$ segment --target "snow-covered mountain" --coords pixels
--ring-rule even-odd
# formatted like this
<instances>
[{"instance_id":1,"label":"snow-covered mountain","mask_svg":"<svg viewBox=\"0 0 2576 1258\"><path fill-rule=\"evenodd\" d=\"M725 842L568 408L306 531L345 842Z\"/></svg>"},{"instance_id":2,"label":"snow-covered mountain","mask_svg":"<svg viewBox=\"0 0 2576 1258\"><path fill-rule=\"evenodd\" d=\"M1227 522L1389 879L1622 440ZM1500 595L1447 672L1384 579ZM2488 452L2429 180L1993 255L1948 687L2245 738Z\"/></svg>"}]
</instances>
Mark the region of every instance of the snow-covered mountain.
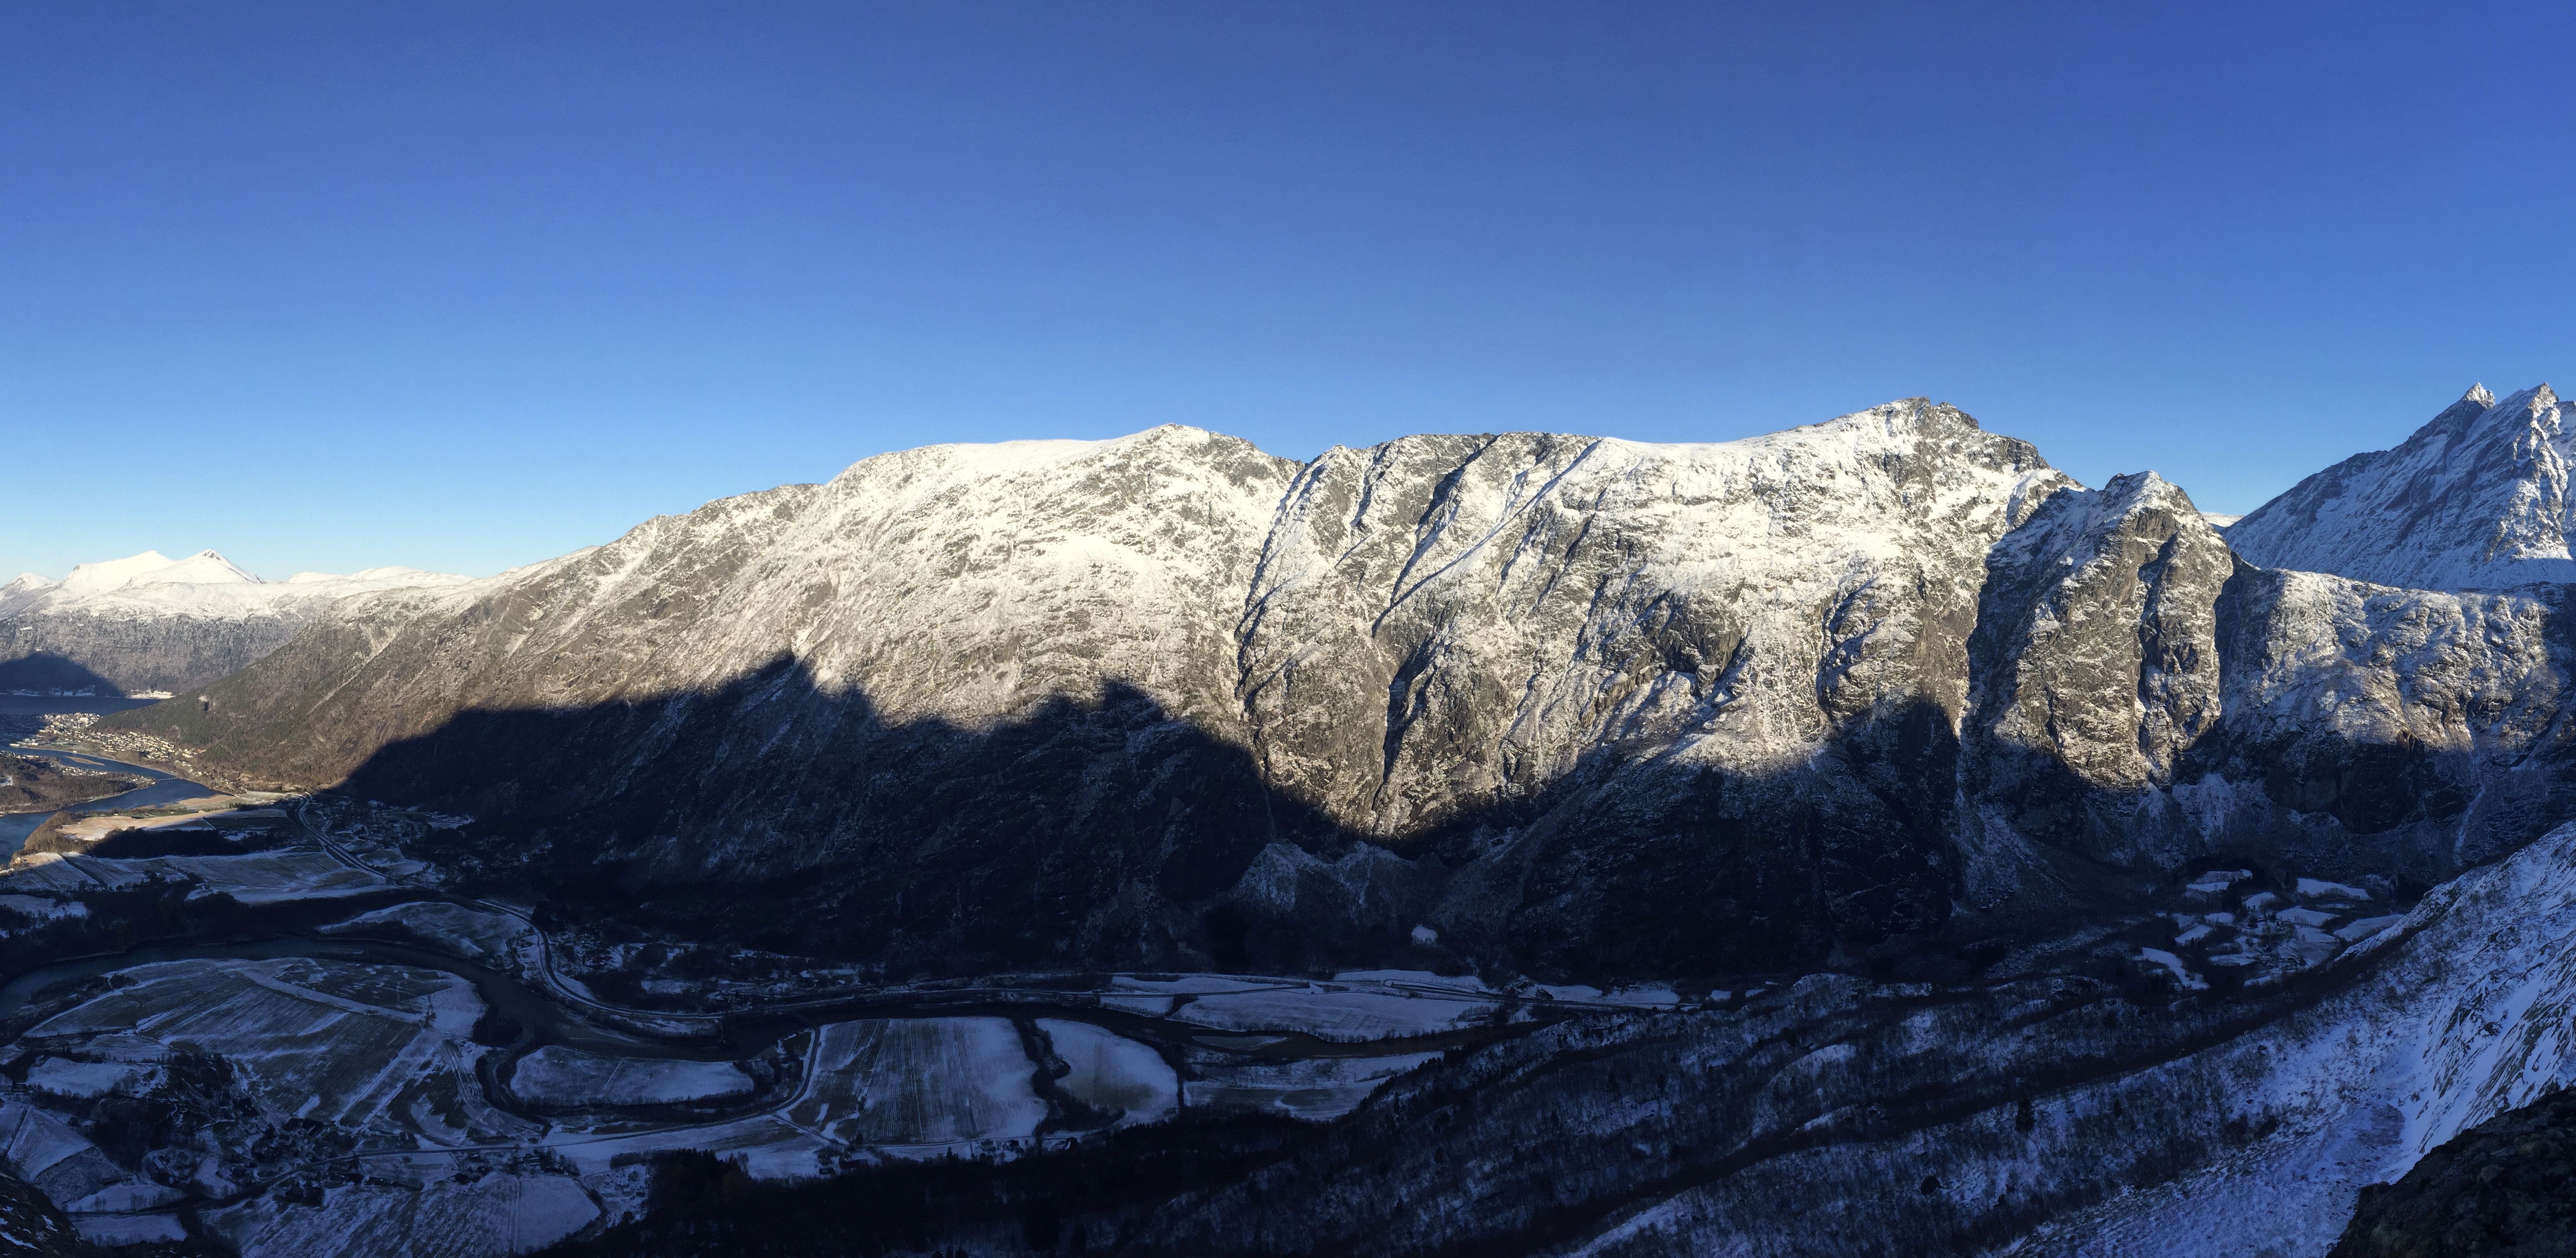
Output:
<instances>
[{"instance_id":1,"label":"snow-covered mountain","mask_svg":"<svg viewBox=\"0 0 2576 1258\"><path fill-rule=\"evenodd\" d=\"M339 598L385 590L453 585L466 578L397 567L376 568L348 576L302 572L282 582L265 582L209 549L175 560L152 551L122 559L81 564L58 582L30 572L0 587L0 689L96 687L103 692L147 693L180 690L231 673L284 644L304 623Z\"/></svg>"},{"instance_id":2,"label":"snow-covered mountain","mask_svg":"<svg viewBox=\"0 0 2576 1258\"><path fill-rule=\"evenodd\" d=\"M1798 966L1975 915L2073 915L2212 855L2261 851L2326 877L2437 880L2537 835L2566 811L2563 647L2547 631L2557 594L2416 593L2241 564L2179 488L2145 474L2089 491L1953 409L1915 399L1747 442L1664 446L1542 434L1409 438L1296 465L1219 435L1174 426L1111 441L930 448L865 460L824 486L787 486L649 522L612 544L484 581L345 601L290 647L203 694L116 721L202 747L208 765L268 781L334 782L482 816L494 873L576 892L617 868L616 896L686 896L710 929L776 928L775 902L752 894L710 906L701 887L775 888L831 946L888 959L1301 966L1342 960L1465 960L1552 972L1709 973Z\"/></svg>"},{"instance_id":3,"label":"snow-covered mountain","mask_svg":"<svg viewBox=\"0 0 2576 1258\"><path fill-rule=\"evenodd\" d=\"M2479 385L2394 449L2355 456L2308 478L2228 528L2228 542L2242 555L2261 566L2332 573L2384 585L2424 589L2502 589L2530 583L2576 581L2576 559L2571 559L2570 461L2576 454L2576 432L2567 431L2561 403L2546 384L2498 400Z\"/></svg>"}]
</instances>

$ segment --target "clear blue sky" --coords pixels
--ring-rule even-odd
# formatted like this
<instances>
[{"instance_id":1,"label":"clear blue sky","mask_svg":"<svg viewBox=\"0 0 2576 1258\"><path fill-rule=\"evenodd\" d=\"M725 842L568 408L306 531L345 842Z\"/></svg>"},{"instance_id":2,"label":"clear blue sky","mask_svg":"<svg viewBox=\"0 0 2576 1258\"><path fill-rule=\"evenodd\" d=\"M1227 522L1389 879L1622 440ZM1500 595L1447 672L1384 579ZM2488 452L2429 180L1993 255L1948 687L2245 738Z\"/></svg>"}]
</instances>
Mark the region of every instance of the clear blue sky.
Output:
<instances>
[{"instance_id":1,"label":"clear blue sky","mask_svg":"<svg viewBox=\"0 0 2576 1258\"><path fill-rule=\"evenodd\" d=\"M1118 434L1174 420L1231 432L1292 457L1417 431L1547 428L1656 440L1733 439L1920 393L1956 403L2086 481L2154 467L2213 510L2241 511L2347 453L2392 444L2468 386L2569 382L2576 106L2557 72L2576 32L2565 6L1280 3L577 4L11 4L0 24L0 576L144 550L220 549L266 575L399 563L482 574L610 538L647 516L782 482L821 479L869 453L937 441Z\"/></svg>"}]
</instances>

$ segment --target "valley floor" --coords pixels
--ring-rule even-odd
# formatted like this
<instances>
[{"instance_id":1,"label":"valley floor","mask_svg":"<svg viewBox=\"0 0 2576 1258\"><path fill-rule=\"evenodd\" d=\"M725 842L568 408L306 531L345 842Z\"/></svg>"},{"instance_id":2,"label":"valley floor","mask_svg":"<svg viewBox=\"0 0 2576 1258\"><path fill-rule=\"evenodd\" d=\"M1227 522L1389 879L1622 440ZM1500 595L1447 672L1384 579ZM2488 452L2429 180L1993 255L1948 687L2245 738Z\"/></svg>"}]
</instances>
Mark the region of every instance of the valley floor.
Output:
<instances>
[{"instance_id":1,"label":"valley floor","mask_svg":"<svg viewBox=\"0 0 2576 1258\"><path fill-rule=\"evenodd\" d=\"M1612 989L1385 970L1318 978L1204 974L1006 975L898 985L804 958L710 951L456 892L422 846L456 819L325 796L174 800L82 822L0 872L1 1019L0 1158L98 1242L206 1241L250 1255L686 1252L802 1252L793 1237L844 1236L862 1252L1853 1254L1909 1252L2324 1254L2367 1185L2395 1179L2450 1137L2565 1080L2576 969L2576 829L2402 905L2390 889L2227 869L2200 872L2126 918L1994 958L1975 983L1896 983L1832 973ZM853 1208L908 1193L902 1228Z\"/></svg>"}]
</instances>

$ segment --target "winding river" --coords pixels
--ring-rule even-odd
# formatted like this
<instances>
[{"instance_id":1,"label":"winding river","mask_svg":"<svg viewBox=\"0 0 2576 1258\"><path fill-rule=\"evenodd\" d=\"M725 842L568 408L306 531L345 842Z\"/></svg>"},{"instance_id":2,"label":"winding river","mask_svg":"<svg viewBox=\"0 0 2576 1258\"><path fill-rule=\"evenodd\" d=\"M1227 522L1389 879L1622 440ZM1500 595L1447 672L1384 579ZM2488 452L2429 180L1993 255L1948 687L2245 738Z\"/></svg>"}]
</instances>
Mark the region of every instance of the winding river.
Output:
<instances>
[{"instance_id":1,"label":"winding river","mask_svg":"<svg viewBox=\"0 0 2576 1258\"><path fill-rule=\"evenodd\" d=\"M151 784L117 795L76 805L81 810L122 809L144 807L214 794L210 788L146 766L81 754L49 749L11 747L6 750L13 755L48 758L73 767L147 776ZM52 810L0 815L0 861L15 854L42 823L55 814Z\"/></svg>"}]
</instances>

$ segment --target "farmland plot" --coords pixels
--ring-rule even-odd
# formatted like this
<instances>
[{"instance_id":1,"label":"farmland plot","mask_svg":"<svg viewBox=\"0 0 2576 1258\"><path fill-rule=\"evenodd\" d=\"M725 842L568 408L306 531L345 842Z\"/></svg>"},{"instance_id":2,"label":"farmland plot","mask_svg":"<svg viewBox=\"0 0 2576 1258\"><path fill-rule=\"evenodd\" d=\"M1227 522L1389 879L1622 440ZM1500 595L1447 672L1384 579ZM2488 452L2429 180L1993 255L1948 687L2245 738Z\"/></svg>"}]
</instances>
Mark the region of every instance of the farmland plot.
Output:
<instances>
[{"instance_id":1,"label":"farmland plot","mask_svg":"<svg viewBox=\"0 0 2576 1258\"><path fill-rule=\"evenodd\" d=\"M0 910L5 910L38 922L60 918L79 918L88 916L87 906L79 901L18 894L0 894Z\"/></svg>"},{"instance_id":2,"label":"farmland plot","mask_svg":"<svg viewBox=\"0 0 2576 1258\"><path fill-rule=\"evenodd\" d=\"M662 1105L745 1096L755 1088L752 1079L734 1063L611 1057L557 1046L547 1046L518 1061L509 1089L531 1104L556 1108L602 1106Z\"/></svg>"},{"instance_id":3,"label":"farmland plot","mask_svg":"<svg viewBox=\"0 0 2576 1258\"><path fill-rule=\"evenodd\" d=\"M379 890L387 884L377 875L343 865L326 854L311 850L272 850L233 856L109 858L41 853L21 855L0 877L0 884L15 892L78 892L131 889L157 878L201 884L203 894L225 894L246 905L271 904L290 900L344 896Z\"/></svg>"},{"instance_id":4,"label":"farmland plot","mask_svg":"<svg viewBox=\"0 0 2576 1258\"><path fill-rule=\"evenodd\" d=\"M165 1057L183 1045L228 1061L238 1086L271 1124L308 1119L449 1145L515 1133L528 1125L488 1107L475 1083L470 1032L484 1006L465 980L435 971L290 958L257 962L196 960L139 966L118 975L129 983L46 1020L28 1033L27 1041L65 1055L128 1061Z\"/></svg>"},{"instance_id":5,"label":"farmland plot","mask_svg":"<svg viewBox=\"0 0 2576 1258\"><path fill-rule=\"evenodd\" d=\"M203 1216L209 1228L239 1248L243 1258L470 1258L526 1252L570 1235L601 1215L599 1205L577 1181L563 1176L495 1171L467 1183L435 1182L418 1189L364 1184L329 1188L318 1206L292 1204L267 1196Z\"/></svg>"},{"instance_id":6,"label":"farmland plot","mask_svg":"<svg viewBox=\"0 0 2576 1258\"><path fill-rule=\"evenodd\" d=\"M1180 1087L1177 1073L1152 1047L1087 1023L1042 1018L1035 1024L1050 1040L1055 1054L1071 1068L1056 1084L1062 1091L1095 1109L1118 1116L1117 1126L1165 1121L1179 1111Z\"/></svg>"},{"instance_id":7,"label":"farmland plot","mask_svg":"<svg viewBox=\"0 0 2576 1258\"><path fill-rule=\"evenodd\" d=\"M0 1103L0 1161L5 1161L9 1173L31 1184L58 1203L75 1201L127 1177L103 1152L58 1117L28 1104Z\"/></svg>"},{"instance_id":8,"label":"farmland plot","mask_svg":"<svg viewBox=\"0 0 2576 1258\"><path fill-rule=\"evenodd\" d=\"M1035 1069L1010 1022L995 1017L849 1021L819 1028L812 1058L814 1072L805 1095L785 1115L796 1124L840 1143L877 1146L948 1146L1032 1136L1049 1111L1034 1089Z\"/></svg>"},{"instance_id":9,"label":"farmland plot","mask_svg":"<svg viewBox=\"0 0 2576 1258\"><path fill-rule=\"evenodd\" d=\"M395 905L371 911L322 928L321 933L373 935L395 932L408 935L432 947L494 969L513 971L536 946L537 933L521 919L505 914L443 902L425 901Z\"/></svg>"},{"instance_id":10,"label":"farmland plot","mask_svg":"<svg viewBox=\"0 0 2576 1258\"><path fill-rule=\"evenodd\" d=\"M28 1087L35 1092L75 1098L92 1098L115 1092L133 1092L152 1077L150 1067L119 1060L91 1062L44 1056L30 1067L26 1081Z\"/></svg>"},{"instance_id":11,"label":"farmland plot","mask_svg":"<svg viewBox=\"0 0 2576 1258\"><path fill-rule=\"evenodd\" d=\"M1386 1081L1441 1057L1435 1052L1369 1057L1329 1058L1265 1062L1196 1051L1192 1052L1194 1078L1183 1086L1187 1107L1216 1113L1271 1112L1313 1121L1330 1121L1352 1112Z\"/></svg>"},{"instance_id":12,"label":"farmland plot","mask_svg":"<svg viewBox=\"0 0 2576 1258\"><path fill-rule=\"evenodd\" d=\"M1329 982L1267 981L1196 975L1164 980L1119 976L1103 1005L1224 1031L1296 1031L1333 1041L1351 1043L1441 1033L1490 1023L1500 1012L1500 1000L1463 980L1437 985L1371 978Z\"/></svg>"},{"instance_id":13,"label":"farmland plot","mask_svg":"<svg viewBox=\"0 0 2576 1258\"><path fill-rule=\"evenodd\" d=\"M735 1120L601 1136L562 1132L547 1139L549 1149L569 1160L590 1184L604 1184L618 1173L616 1159L675 1150L701 1150L740 1164L746 1173L756 1179L795 1179L816 1177L840 1148L776 1114L759 1114Z\"/></svg>"}]
</instances>

